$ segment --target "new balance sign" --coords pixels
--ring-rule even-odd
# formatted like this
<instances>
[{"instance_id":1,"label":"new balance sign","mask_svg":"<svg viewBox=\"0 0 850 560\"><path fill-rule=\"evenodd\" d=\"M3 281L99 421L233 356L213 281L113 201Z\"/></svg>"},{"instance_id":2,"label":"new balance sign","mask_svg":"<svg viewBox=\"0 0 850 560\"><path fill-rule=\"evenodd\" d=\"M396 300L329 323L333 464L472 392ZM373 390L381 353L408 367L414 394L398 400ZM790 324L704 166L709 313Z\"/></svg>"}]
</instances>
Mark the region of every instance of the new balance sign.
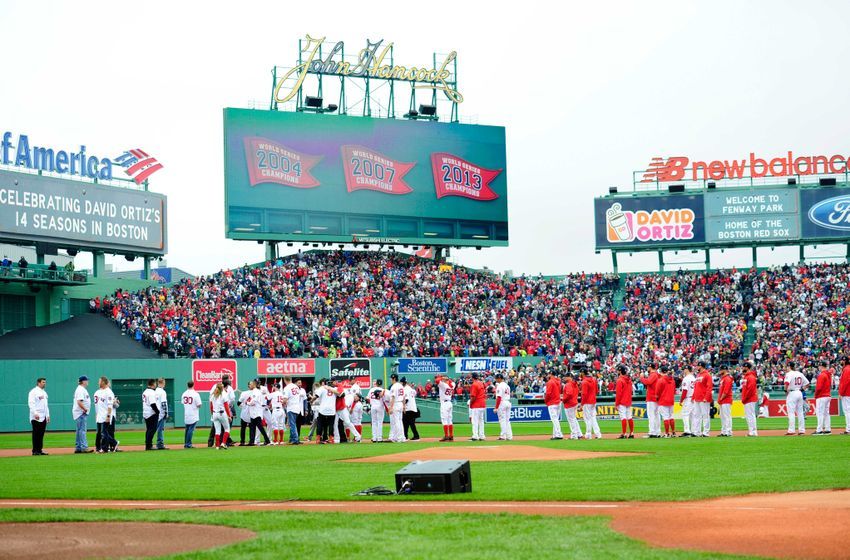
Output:
<instances>
[{"instance_id":1,"label":"new balance sign","mask_svg":"<svg viewBox=\"0 0 850 560\"><path fill-rule=\"evenodd\" d=\"M830 156L821 155L809 156L795 156L791 150L785 155L772 158L762 158L751 152L747 158L725 160L699 161L683 156L678 156L666 158L656 157L652 159L644 174L641 182L664 182L732 179L815 175L845 173L848 169L847 163L850 158L838 154Z\"/></svg>"},{"instance_id":2,"label":"new balance sign","mask_svg":"<svg viewBox=\"0 0 850 560\"><path fill-rule=\"evenodd\" d=\"M237 389L237 361L229 359L200 359L192 361L192 379L194 382L194 389L199 392L204 391L210 391L217 383L221 382L223 376L228 375L231 380L232 388Z\"/></svg>"}]
</instances>

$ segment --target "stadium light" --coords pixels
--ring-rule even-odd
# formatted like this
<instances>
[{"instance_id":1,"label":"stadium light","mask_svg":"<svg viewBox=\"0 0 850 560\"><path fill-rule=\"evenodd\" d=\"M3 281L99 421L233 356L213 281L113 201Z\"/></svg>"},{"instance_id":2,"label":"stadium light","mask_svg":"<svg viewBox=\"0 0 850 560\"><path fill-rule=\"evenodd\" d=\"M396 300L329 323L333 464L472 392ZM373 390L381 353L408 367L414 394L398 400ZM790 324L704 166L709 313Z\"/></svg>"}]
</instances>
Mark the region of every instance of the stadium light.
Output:
<instances>
[{"instance_id":1,"label":"stadium light","mask_svg":"<svg viewBox=\"0 0 850 560\"><path fill-rule=\"evenodd\" d=\"M419 113L423 116L428 116L432 117L436 116L437 109L435 105L419 104Z\"/></svg>"},{"instance_id":2,"label":"stadium light","mask_svg":"<svg viewBox=\"0 0 850 560\"><path fill-rule=\"evenodd\" d=\"M325 113L330 113L336 111L339 107L335 104L330 104L325 107L323 105L323 97L306 96L305 101L305 105L297 108L297 111L302 112L312 112L320 114Z\"/></svg>"},{"instance_id":3,"label":"stadium light","mask_svg":"<svg viewBox=\"0 0 850 560\"><path fill-rule=\"evenodd\" d=\"M797 183L797 179L794 177L792 177L787 179L787 184L790 185L796 185Z\"/></svg>"},{"instance_id":4,"label":"stadium light","mask_svg":"<svg viewBox=\"0 0 850 560\"><path fill-rule=\"evenodd\" d=\"M707 188L710 189L716 189L716 182L711 181L713 182L707 182Z\"/></svg>"},{"instance_id":5,"label":"stadium light","mask_svg":"<svg viewBox=\"0 0 850 560\"><path fill-rule=\"evenodd\" d=\"M684 184L672 184L668 186L668 191L671 193L680 193L684 192Z\"/></svg>"},{"instance_id":6,"label":"stadium light","mask_svg":"<svg viewBox=\"0 0 850 560\"><path fill-rule=\"evenodd\" d=\"M406 118L412 120L422 120L437 121L439 118L437 114L437 109L435 105L420 104L418 111L416 109L412 109L407 113L403 115Z\"/></svg>"}]
</instances>

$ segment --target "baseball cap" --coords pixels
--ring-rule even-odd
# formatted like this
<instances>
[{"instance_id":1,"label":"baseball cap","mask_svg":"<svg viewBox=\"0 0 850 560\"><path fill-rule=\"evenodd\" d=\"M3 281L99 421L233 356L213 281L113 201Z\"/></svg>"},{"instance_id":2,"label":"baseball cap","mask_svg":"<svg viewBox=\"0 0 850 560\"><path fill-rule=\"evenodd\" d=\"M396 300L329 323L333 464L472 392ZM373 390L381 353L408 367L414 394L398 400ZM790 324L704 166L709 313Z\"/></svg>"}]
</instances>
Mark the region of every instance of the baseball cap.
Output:
<instances>
[{"instance_id":1,"label":"baseball cap","mask_svg":"<svg viewBox=\"0 0 850 560\"><path fill-rule=\"evenodd\" d=\"M504 379L504 375L501 373L497 373L495 376L496 379Z\"/></svg>"},{"instance_id":2,"label":"baseball cap","mask_svg":"<svg viewBox=\"0 0 850 560\"><path fill-rule=\"evenodd\" d=\"M406 383L407 381L406 377L402 377L400 380L401 383Z\"/></svg>"},{"instance_id":3,"label":"baseball cap","mask_svg":"<svg viewBox=\"0 0 850 560\"><path fill-rule=\"evenodd\" d=\"M89 378L85 375L83 375L79 377L78 382L81 382L89 380Z\"/></svg>"}]
</instances>

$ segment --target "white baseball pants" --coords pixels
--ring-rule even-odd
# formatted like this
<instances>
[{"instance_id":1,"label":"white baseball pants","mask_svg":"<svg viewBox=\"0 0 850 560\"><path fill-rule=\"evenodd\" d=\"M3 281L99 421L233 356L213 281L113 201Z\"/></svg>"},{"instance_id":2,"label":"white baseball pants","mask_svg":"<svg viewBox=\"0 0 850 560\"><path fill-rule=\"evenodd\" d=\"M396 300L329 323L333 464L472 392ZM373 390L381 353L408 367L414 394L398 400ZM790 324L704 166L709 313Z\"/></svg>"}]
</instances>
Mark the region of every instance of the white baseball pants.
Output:
<instances>
[{"instance_id":1,"label":"white baseball pants","mask_svg":"<svg viewBox=\"0 0 850 560\"><path fill-rule=\"evenodd\" d=\"M744 403L745 416L746 420L748 429L748 434L754 436L758 435L757 428L757 402Z\"/></svg>"},{"instance_id":2,"label":"white baseball pants","mask_svg":"<svg viewBox=\"0 0 850 560\"><path fill-rule=\"evenodd\" d=\"M383 441L382 432L382 428L385 412L384 407L372 407L370 412L372 431L372 441L378 442Z\"/></svg>"},{"instance_id":3,"label":"white baseball pants","mask_svg":"<svg viewBox=\"0 0 850 560\"><path fill-rule=\"evenodd\" d=\"M449 425L453 425L453 403L450 401L441 401L440 406L440 412L441 424L445 426Z\"/></svg>"},{"instance_id":4,"label":"white baseball pants","mask_svg":"<svg viewBox=\"0 0 850 560\"><path fill-rule=\"evenodd\" d=\"M721 434L732 436L732 425L731 404L719 404L720 411L721 429Z\"/></svg>"},{"instance_id":5,"label":"white baseball pants","mask_svg":"<svg viewBox=\"0 0 850 560\"><path fill-rule=\"evenodd\" d=\"M582 409L586 430L585 438L590 439L593 435L601 439L601 433L596 416L596 404L589 404L587 405L582 405Z\"/></svg>"},{"instance_id":6,"label":"white baseball pants","mask_svg":"<svg viewBox=\"0 0 850 560\"><path fill-rule=\"evenodd\" d=\"M500 438L511 440L512 438L512 429L510 420L511 404L507 403L500 406L497 410L497 415L500 426Z\"/></svg>"},{"instance_id":7,"label":"white baseball pants","mask_svg":"<svg viewBox=\"0 0 850 560\"><path fill-rule=\"evenodd\" d=\"M845 432L850 433L850 396L844 396L840 398L843 411L845 418Z\"/></svg>"},{"instance_id":8,"label":"white baseball pants","mask_svg":"<svg viewBox=\"0 0 850 560\"><path fill-rule=\"evenodd\" d=\"M561 404L556 405L550 405L546 408L548 408L549 415L553 425L553 433L552 437L562 438L563 434L561 430L560 419L560 412Z\"/></svg>"},{"instance_id":9,"label":"white baseball pants","mask_svg":"<svg viewBox=\"0 0 850 560\"><path fill-rule=\"evenodd\" d=\"M683 433L687 434L692 433L691 429L692 421L694 418L694 404L691 398L687 398L681 402L681 414L683 426Z\"/></svg>"},{"instance_id":10,"label":"white baseball pants","mask_svg":"<svg viewBox=\"0 0 850 560\"><path fill-rule=\"evenodd\" d=\"M831 420L829 412L829 405L832 397L821 397L816 399L817 431L820 432L827 432L831 431Z\"/></svg>"},{"instance_id":11,"label":"white baseball pants","mask_svg":"<svg viewBox=\"0 0 850 560\"><path fill-rule=\"evenodd\" d=\"M646 403L647 409L648 425L649 423L648 431L650 435L661 435L660 422L660 418L658 410L657 402L648 402Z\"/></svg>"},{"instance_id":12,"label":"white baseball pants","mask_svg":"<svg viewBox=\"0 0 850 560\"><path fill-rule=\"evenodd\" d=\"M485 408L475 408L473 409L469 409L471 425L472 425L472 439L485 440Z\"/></svg>"},{"instance_id":13,"label":"white baseball pants","mask_svg":"<svg viewBox=\"0 0 850 560\"><path fill-rule=\"evenodd\" d=\"M390 429L389 440L396 443L405 442L406 440L403 429L402 415L402 411L400 408L397 410L393 410L390 414Z\"/></svg>"},{"instance_id":14,"label":"white baseball pants","mask_svg":"<svg viewBox=\"0 0 850 560\"><path fill-rule=\"evenodd\" d=\"M805 433L805 403L800 390L793 390L786 396L786 410L789 424L788 429L788 433L793 433L799 430L799 433ZM798 428L795 428L795 418L797 421Z\"/></svg>"}]
</instances>

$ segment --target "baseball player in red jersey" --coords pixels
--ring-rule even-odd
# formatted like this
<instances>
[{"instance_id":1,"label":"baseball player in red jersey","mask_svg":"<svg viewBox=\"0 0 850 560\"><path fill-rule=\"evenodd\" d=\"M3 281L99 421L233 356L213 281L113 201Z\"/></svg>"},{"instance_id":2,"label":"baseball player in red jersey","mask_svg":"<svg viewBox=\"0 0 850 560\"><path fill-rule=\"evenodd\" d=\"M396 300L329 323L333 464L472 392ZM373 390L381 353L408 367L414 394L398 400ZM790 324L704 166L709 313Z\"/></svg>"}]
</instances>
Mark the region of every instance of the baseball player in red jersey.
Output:
<instances>
[{"instance_id":1,"label":"baseball player in red jersey","mask_svg":"<svg viewBox=\"0 0 850 560\"><path fill-rule=\"evenodd\" d=\"M485 432L485 420L486 392L484 386L477 373L472 373L473 382L470 388L470 401L469 406L470 418L472 425L472 434L471 441L483 441L486 439Z\"/></svg>"},{"instance_id":2,"label":"baseball player in red jersey","mask_svg":"<svg viewBox=\"0 0 850 560\"><path fill-rule=\"evenodd\" d=\"M696 425L691 427L693 435L697 437L709 437L710 433L710 407L713 400L713 379L704 362L700 362L699 367L699 371L694 388L694 394L695 410L697 411L696 420Z\"/></svg>"},{"instance_id":3,"label":"baseball player in red jersey","mask_svg":"<svg viewBox=\"0 0 850 560\"><path fill-rule=\"evenodd\" d=\"M559 440L563 439L563 434L561 430L560 421L561 391L561 383L554 372L550 371L544 394L544 402L548 409L549 415L553 425L553 434L550 439L555 440Z\"/></svg>"},{"instance_id":4,"label":"baseball player in red jersey","mask_svg":"<svg viewBox=\"0 0 850 560\"><path fill-rule=\"evenodd\" d=\"M631 410L633 395L633 386L631 378L628 375L626 365L620 364L617 368L619 372L619 376L616 383L615 392L615 403L621 422L621 434L617 439L634 439L634 423Z\"/></svg>"},{"instance_id":5,"label":"baseball player in red jersey","mask_svg":"<svg viewBox=\"0 0 850 560\"><path fill-rule=\"evenodd\" d=\"M720 367L720 377L718 393L718 402L721 424L721 431L718 437L732 437L732 423L731 408L733 399L732 394L732 390L733 380L725 365Z\"/></svg>"},{"instance_id":6,"label":"baseball player in red jersey","mask_svg":"<svg viewBox=\"0 0 850 560\"><path fill-rule=\"evenodd\" d=\"M597 381L591 370L585 369L581 385L581 394L582 410L586 428L585 438L590 440L593 436L597 439L602 439L601 432L596 417L596 405L598 388Z\"/></svg>"},{"instance_id":7,"label":"baseball player in red jersey","mask_svg":"<svg viewBox=\"0 0 850 560\"><path fill-rule=\"evenodd\" d=\"M845 358L843 362L844 366L843 366L841 378L839 384L839 397L841 400L841 404L845 419L845 430L842 434L850 434L850 358Z\"/></svg>"},{"instance_id":8,"label":"baseball player in red jersey","mask_svg":"<svg viewBox=\"0 0 850 560\"><path fill-rule=\"evenodd\" d=\"M757 418L758 382L756 373L752 368L751 362L744 362L745 373L741 385L741 399L744 406L745 416L747 424L749 437L755 437L758 435L757 428Z\"/></svg>"},{"instance_id":9,"label":"baseball player in red jersey","mask_svg":"<svg viewBox=\"0 0 850 560\"><path fill-rule=\"evenodd\" d=\"M583 437L577 417L578 398L579 390L578 385L573 377L573 373L568 373L563 385L563 403L565 415L570 429L570 440L576 440L583 439ZM558 426L560 429L560 422Z\"/></svg>"},{"instance_id":10,"label":"baseball player in red jersey","mask_svg":"<svg viewBox=\"0 0 850 560\"><path fill-rule=\"evenodd\" d=\"M831 400L832 380L832 372L827 362L823 362L821 366L821 370L817 377L815 391L816 406L817 428L813 435L826 435L831 434L831 420L829 410L829 405Z\"/></svg>"},{"instance_id":11,"label":"baseball player in red jersey","mask_svg":"<svg viewBox=\"0 0 850 560\"><path fill-rule=\"evenodd\" d=\"M661 437L669 438L676 437L675 424L675 420L673 416L673 408L675 400L675 381L670 373L669 369L666 365L662 365L660 369L661 374L655 384L657 405L659 414L664 425L665 434Z\"/></svg>"},{"instance_id":12,"label":"baseball player in red jersey","mask_svg":"<svg viewBox=\"0 0 850 560\"><path fill-rule=\"evenodd\" d=\"M645 386L646 392L646 400L648 423L648 436L644 437L655 438L661 438L660 425L660 419L657 408L656 388L655 385L659 377L656 371L656 365L652 364L649 368L649 373L645 376L642 375L638 380Z\"/></svg>"}]
</instances>

